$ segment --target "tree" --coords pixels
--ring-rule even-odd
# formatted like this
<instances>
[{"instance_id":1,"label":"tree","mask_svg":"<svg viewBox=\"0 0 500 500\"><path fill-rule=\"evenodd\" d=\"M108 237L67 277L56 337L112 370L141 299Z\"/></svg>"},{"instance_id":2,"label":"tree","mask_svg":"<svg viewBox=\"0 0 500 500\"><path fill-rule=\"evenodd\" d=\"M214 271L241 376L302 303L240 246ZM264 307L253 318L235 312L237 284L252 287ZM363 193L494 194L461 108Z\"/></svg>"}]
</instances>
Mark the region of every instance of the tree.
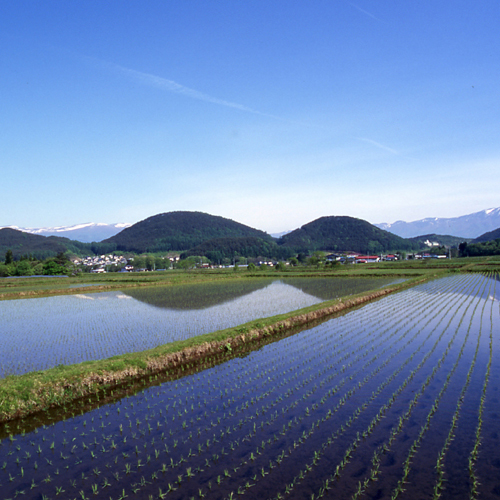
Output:
<instances>
[{"instance_id":1,"label":"tree","mask_svg":"<svg viewBox=\"0 0 500 500\"><path fill-rule=\"evenodd\" d=\"M19 262L16 268L16 275L19 276L30 276L34 274L31 266L28 260L24 260L20 262Z\"/></svg>"},{"instance_id":2,"label":"tree","mask_svg":"<svg viewBox=\"0 0 500 500\"><path fill-rule=\"evenodd\" d=\"M13 253L11 249L8 249L5 256L5 264L8 265L13 263Z\"/></svg>"},{"instance_id":3,"label":"tree","mask_svg":"<svg viewBox=\"0 0 500 500\"><path fill-rule=\"evenodd\" d=\"M251 263L248 264L247 269L248 271L252 272L256 271L257 268L256 268L255 264L251 262Z\"/></svg>"},{"instance_id":4,"label":"tree","mask_svg":"<svg viewBox=\"0 0 500 500\"><path fill-rule=\"evenodd\" d=\"M44 266L42 262L38 263L33 267L33 271L34 275L43 275L44 271ZM87 267L86 265L85 267Z\"/></svg>"},{"instance_id":5,"label":"tree","mask_svg":"<svg viewBox=\"0 0 500 500\"><path fill-rule=\"evenodd\" d=\"M301 252L301 253L298 254L297 258L300 263L306 263L307 259L307 255L306 254Z\"/></svg>"},{"instance_id":6,"label":"tree","mask_svg":"<svg viewBox=\"0 0 500 500\"><path fill-rule=\"evenodd\" d=\"M65 269L56 262L53 260L49 260L44 264L43 269L43 274L46 275L54 275L63 274L65 273Z\"/></svg>"},{"instance_id":7,"label":"tree","mask_svg":"<svg viewBox=\"0 0 500 500\"><path fill-rule=\"evenodd\" d=\"M63 252L59 252L55 258L55 262L59 264L60 266L64 266L68 264L69 263L69 259L67 255Z\"/></svg>"},{"instance_id":8,"label":"tree","mask_svg":"<svg viewBox=\"0 0 500 500\"><path fill-rule=\"evenodd\" d=\"M146 267L149 271L154 270L155 266L155 260L153 255L147 254L145 260L145 265Z\"/></svg>"},{"instance_id":9,"label":"tree","mask_svg":"<svg viewBox=\"0 0 500 500\"><path fill-rule=\"evenodd\" d=\"M276 266L276 271L286 271L287 268L285 263L281 261L280 260Z\"/></svg>"},{"instance_id":10,"label":"tree","mask_svg":"<svg viewBox=\"0 0 500 500\"><path fill-rule=\"evenodd\" d=\"M157 256L155 258L155 268L158 269L168 269L170 266L170 259Z\"/></svg>"},{"instance_id":11,"label":"tree","mask_svg":"<svg viewBox=\"0 0 500 500\"><path fill-rule=\"evenodd\" d=\"M196 267L196 258L194 257L187 257L189 258L178 261L177 266L178 268L186 270Z\"/></svg>"},{"instance_id":12,"label":"tree","mask_svg":"<svg viewBox=\"0 0 500 500\"><path fill-rule=\"evenodd\" d=\"M307 261L309 265L313 266L317 265L318 267L320 263L320 261L317 256L312 255L314 256L309 257L308 261Z\"/></svg>"},{"instance_id":13,"label":"tree","mask_svg":"<svg viewBox=\"0 0 500 500\"><path fill-rule=\"evenodd\" d=\"M459 253L461 257L467 256L467 247L468 245L466 241L460 243L458 249L459 247Z\"/></svg>"},{"instance_id":14,"label":"tree","mask_svg":"<svg viewBox=\"0 0 500 500\"><path fill-rule=\"evenodd\" d=\"M0 277L5 277L12 276L15 272L14 266L12 265L10 265L8 266L2 263L0 263Z\"/></svg>"},{"instance_id":15,"label":"tree","mask_svg":"<svg viewBox=\"0 0 500 500\"><path fill-rule=\"evenodd\" d=\"M133 257L133 264L134 270L136 270L141 269L145 267L145 257L140 255L137 255Z\"/></svg>"}]
</instances>

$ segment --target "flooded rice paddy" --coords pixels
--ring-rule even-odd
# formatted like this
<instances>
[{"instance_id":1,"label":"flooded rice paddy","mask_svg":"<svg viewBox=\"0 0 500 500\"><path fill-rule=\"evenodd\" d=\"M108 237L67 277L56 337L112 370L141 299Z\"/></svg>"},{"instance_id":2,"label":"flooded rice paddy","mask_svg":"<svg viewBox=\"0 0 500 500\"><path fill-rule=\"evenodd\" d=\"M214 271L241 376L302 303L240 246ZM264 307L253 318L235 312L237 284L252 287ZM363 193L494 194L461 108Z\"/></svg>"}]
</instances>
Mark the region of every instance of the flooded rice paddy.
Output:
<instances>
[{"instance_id":1,"label":"flooded rice paddy","mask_svg":"<svg viewBox=\"0 0 500 500\"><path fill-rule=\"evenodd\" d=\"M427 283L377 301L248 354L174 380L163 382L85 413L83 400L74 407L74 416L24 433L20 422L4 429L11 434L0 441L0 487L4 498L57 499L237 499L341 499L499 498L500 492L500 286L498 276L456 275Z\"/></svg>"},{"instance_id":2,"label":"flooded rice paddy","mask_svg":"<svg viewBox=\"0 0 500 500\"><path fill-rule=\"evenodd\" d=\"M284 313L315 304L328 299L374 289L392 281L385 279L304 279L286 280L239 280L228 283L212 283L163 287L130 288L125 291L102 292L0 302L0 378L54 367L60 364L71 364L154 348L160 345L235 326L256 319Z\"/></svg>"}]
</instances>

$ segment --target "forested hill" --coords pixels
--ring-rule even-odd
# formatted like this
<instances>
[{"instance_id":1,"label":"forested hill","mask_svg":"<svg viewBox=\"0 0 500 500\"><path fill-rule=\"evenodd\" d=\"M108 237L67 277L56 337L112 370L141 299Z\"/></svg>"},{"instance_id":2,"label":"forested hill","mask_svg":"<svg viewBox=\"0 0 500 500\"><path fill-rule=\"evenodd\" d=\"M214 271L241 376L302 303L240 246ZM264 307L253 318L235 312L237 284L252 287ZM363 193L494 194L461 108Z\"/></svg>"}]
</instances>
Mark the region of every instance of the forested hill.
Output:
<instances>
[{"instance_id":1,"label":"forested hill","mask_svg":"<svg viewBox=\"0 0 500 500\"><path fill-rule=\"evenodd\" d=\"M459 248L461 256L477 256L500 255L500 227L498 229L485 233L470 242L470 244L462 243Z\"/></svg>"},{"instance_id":2,"label":"forested hill","mask_svg":"<svg viewBox=\"0 0 500 500\"><path fill-rule=\"evenodd\" d=\"M293 252L286 247L278 246L275 242L254 237L240 237L236 238L217 238L206 241L199 245L190 249L182 255L182 257L195 256L205 256L213 262L222 262L223 258L232 260L235 255L239 255L252 258L261 257L267 257L280 260L287 259L293 256Z\"/></svg>"},{"instance_id":3,"label":"forested hill","mask_svg":"<svg viewBox=\"0 0 500 500\"><path fill-rule=\"evenodd\" d=\"M281 237L278 241L279 245L288 247L297 252L309 250L346 251L352 251L366 253L377 253L387 251L419 249L420 245L378 228L366 221L348 216L326 216L313 221Z\"/></svg>"},{"instance_id":4,"label":"forested hill","mask_svg":"<svg viewBox=\"0 0 500 500\"><path fill-rule=\"evenodd\" d=\"M263 231L257 230L229 219L200 212L177 211L160 214L150 217L133 225L114 236L105 240L100 244L109 245L109 250L117 249L122 251L143 252L152 252L176 250L187 250L211 239L220 238L256 237L270 242L274 241L272 237Z\"/></svg>"},{"instance_id":5,"label":"forested hill","mask_svg":"<svg viewBox=\"0 0 500 500\"><path fill-rule=\"evenodd\" d=\"M14 258L18 258L22 256L32 256L38 259L43 259L55 256L60 253L63 253L69 250L74 253L90 252L90 245L65 238L53 236L47 237L33 234L9 228L2 228L0 231L0 259L4 256L8 249L12 250Z\"/></svg>"},{"instance_id":6,"label":"forested hill","mask_svg":"<svg viewBox=\"0 0 500 500\"><path fill-rule=\"evenodd\" d=\"M471 243L475 244L476 243L481 243L499 239L500 237L500 228L496 229L483 234L472 241Z\"/></svg>"}]
</instances>

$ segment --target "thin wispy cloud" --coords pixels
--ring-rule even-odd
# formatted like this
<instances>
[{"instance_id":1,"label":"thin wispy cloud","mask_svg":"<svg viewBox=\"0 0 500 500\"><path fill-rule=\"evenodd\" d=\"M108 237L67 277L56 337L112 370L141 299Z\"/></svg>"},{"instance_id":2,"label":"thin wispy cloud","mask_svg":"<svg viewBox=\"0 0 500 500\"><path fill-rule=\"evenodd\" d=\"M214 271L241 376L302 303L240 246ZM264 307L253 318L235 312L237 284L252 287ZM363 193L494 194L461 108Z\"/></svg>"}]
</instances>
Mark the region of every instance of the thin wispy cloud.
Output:
<instances>
[{"instance_id":1,"label":"thin wispy cloud","mask_svg":"<svg viewBox=\"0 0 500 500\"><path fill-rule=\"evenodd\" d=\"M357 10L362 13L370 17L375 20L379 21L380 22L385 22L375 16L369 12L363 9L357 5L353 3L350 2L349 4Z\"/></svg>"},{"instance_id":2,"label":"thin wispy cloud","mask_svg":"<svg viewBox=\"0 0 500 500\"><path fill-rule=\"evenodd\" d=\"M382 149L391 153L395 155L399 155L398 151L392 148L386 146L371 139L365 138L356 138L359 140L365 142L374 146L380 149Z\"/></svg>"},{"instance_id":3,"label":"thin wispy cloud","mask_svg":"<svg viewBox=\"0 0 500 500\"><path fill-rule=\"evenodd\" d=\"M241 111L281 120L282 118L266 113L254 109L244 105L212 96L186 86L174 81L152 74L142 72L115 64L103 61L97 61L106 67L124 75L144 85L156 88L168 92L182 95L189 98L235 109ZM92 58L95 62L97 60Z\"/></svg>"}]
</instances>

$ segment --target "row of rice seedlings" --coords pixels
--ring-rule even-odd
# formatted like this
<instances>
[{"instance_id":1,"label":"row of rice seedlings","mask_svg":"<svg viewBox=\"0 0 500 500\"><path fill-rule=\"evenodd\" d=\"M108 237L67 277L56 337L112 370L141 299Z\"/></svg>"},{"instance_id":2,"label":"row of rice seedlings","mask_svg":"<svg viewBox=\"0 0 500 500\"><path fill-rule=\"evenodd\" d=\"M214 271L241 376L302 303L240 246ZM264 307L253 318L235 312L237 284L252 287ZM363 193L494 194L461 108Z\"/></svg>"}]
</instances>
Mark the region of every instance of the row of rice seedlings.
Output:
<instances>
[{"instance_id":1,"label":"row of rice seedlings","mask_svg":"<svg viewBox=\"0 0 500 500\"><path fill-rule=\"evenodd\" d=\"M468 468L470 480L469 500L473 500L477 499L479 494L478 489L480 483L475 467L478 458L479 450L481 443L481 436L483 421L484 406L486 399L486 393L489 381L493 352L493 309L492 307L490 314L489 357L485 375L484 383L481 394L481 399L478 414L478 421L475 433L475 439L474 446L470 453L468 463Z\"/></svg>"},{"instance_id":2,"label":"row of rice seedlings","mask_svg":"<svg viewBox=\"0 0 500 500\"><path fill-rule=\"evenodd\" d=\"M408 420L418 400L423 393L424 389L428 386L443 363L449 350L459 331L458 326L452 338L448 343L447 348L445 352L434 367L430 375L428 375L424 382L410 403L406 413L401 416L398 421L398 425L393 428L389 437L386 442L377 448L371 461L372 467L369 477L358 482L358 487L353 497L356 498L363 494L371 481L376 481L379 474L380 460L381 456L388 451L398 435L403 428L404 423ZM427 353L416 369L411 372L408 381L415 376L418 370L422 368L425 362L429 359L443 337L447 333L448 329L459 309L453 305L450 308L454 310L454 314L450 319L433 346ZM439 322L429 334L428 339L446 316L444 315ZM465 295L463 302L468 301ZM394 396L390 399L394 402ZM462 317L465 317L466 311Z\"/></svg>"},{"instance_id":3,"label":"row of rice seedlings","mask_svg":"<svg viewBox=\"0 0 500 500\"><path fill-rule=\"evenodd\" d=\"M410 448L406 459L403 465L403 474L393 491L391 496L391 500L396 500L401 493L406 490L403 487L406 482L411 468L411 462L413 457L416 453L424 436L429 429L431 421L438 409L440 401L450 382L450 380L457 368L464 351L468 339L470 334L472 319L480 302L478 298L479 289L475 297L476 303L472 312L468 328L461 348L454 364L447 374L445 382L434 401L433 405L427 415L424 423L421 428L417 438L415 439ZM478 351L481 332L479 332L476 352L474 361ZM449 347L443 355L442 361L449 352ZM463 319L467 310L467 308L462 318ZM471 302L468 307L473 303Z\"/></svg>"},{"instance_id":4,"label":"row of rice seedlings","mask_svg":"<svg viewBox=\"0 0 500 500\"><path fill-rule=\"evenodd\" d=\"M311 430L300 437L298 441L294 441L293 448L295 450L309 438L313 435L315 428L318 428L320 424L330 419L335 412L339 410L354 393L365 385L385 366L410 343L417 337L417 332L405 345L400 347L397 351L393 353L380 365L376 368L352 389L345 393L334 409L330 409L327 415L319 418L315 423L311 425ZM369 402L375 399L378 394L388 383L394 379L397 373L403 369L404 365L399 368L385 382L380 385L378 390L372 394ZM285 458L291 455L291 449L286 453L281 452L275 459L275 463L278 464ZM293 427L290 421L287 429L284 425L282 432L279 433L283 436ZM318 406L306 409L306 416L312 416L312 413ZM378 355L363 366L364 369L380 356ZM293 484L286 485L286 491L290 492L293 488ZM323 404L327 401L325 396L321 399L320 404ZM315 462L319 459L319 454L315 451ZM416 353L416 352L405 362L405 366ZM351 418L346 423L347 428L350 424ZM357 378L358 373L354 373L354 378ZM261 478L269 473L268 471L265 475L261 473ZM338 389L338 385L335 389L334 394ZM302 421L301 417L298 422ZM266 470L262 467L262 471ZM271 459L271 464L274 462Z\"/></svg>"},{"instance_id":5,"label":"row of rice seedlings","mask_svg":"<svg viewBox=\"0 0 500 500\"><path fill-rule=\"evenodd\" d=\"M404 491L403 485L407 480L411 467L411 462L424 436L429 429L431 421L438 409L439 403L449 384L450 380L456 369L459 361L463 354L465 346L465 343L460 351L459 357L450 371L447 375L445 383L435 400L433 406L428 414L425 422L421 429L417 439L414 442L404 463L404 473L392 495L393 500L398 497L400 493ZM467 375L463 393L464 393L468 386L475 366L481 338L482 325L477 336L476 349ZM437 470L438 474L437 487L434 492L434 497L442 487L442 478L439 474L441 471L441 461L438 456L438 463ZM472 321L472 317L467 332L466 339L469 337ZM474 309L473 316L479 304L479 300ZM482 323L482 313L481 315L481 325Z\"/></svg>"},{"instance_id":6,"label":"row of rice seedlings","mask_svg":"<svg viewBox=\"0 0 500 500\"><path fill-rule=\"evenodd\" d=\"M362 440L367 438L373 431L389 408L393 405L396 400L398 395L408 386L411 381L424 365L434 351L437 347L446 330L446 327L440 336L436 341L431 349L417 367L412 370L408 376L392 394L388 401L381 407L366 429L362 433L358 432L355 439L346 450L342 460L336 467L334 474L328 477L318 491L317 498L322 497L331 487L334 482L339 479L342 471L348 464L354 451ZM341 433L336 430L322 446L320 451L315 452L315 457L316 461L334 441ZM295 485L301 479L313 468L308 464L294 479ZM354 421L360 414L360 407L367 404L365 401L353 414L345 426L346 429L352 425ZM402 367L398 367L385 382L393 381L401 371ZM427 377L424 387L428 385L436 372L439 366L434 368L431 376ZM383 388L382 383L376 392L371 395L373 400ZM429 339L433 332L440 323L431 331L426 340ZM400 418L398 427L402 426L403 420ZM376 472L371 475L374 480L376 477ZM410 408L414 408L414 403ZM280 494L275 498L280 498ZM416 397L421 394L419 392ZM290 485L286 486L290 489Z\"/></svg>"},{"instance_id":7,"label":"row of rice seedlings","mask_svg":"<svg viewBox=\"0 0 500 500\"><path fill-rule=\"evenodd\" d=\"M479 498L494 498L498 493L498 462L500 454L500 437L498 431L498 416L500 412L500 401L498 397L500 373L498 367L500 360L500 336L498 335L500 322L500 299L499 288L490 298L492 302L492 309L490 313L490 324L492 321L492 331L490 331L490 341L488 357L492 357L491 366L488 358L488 388L484 400L484 406L482 415L481 440L474 466L474 472L479 484L477 490ZM495 283L500 280L500 276L498 272L494 275ZM471 444L467 454L467 461L473 448ZM473 485L467 473L469 487ZM477 435L473 435L473 444ZM472 424L477 429L476 425Z\"/></svg>"},{"instance_id":8,"label":"row of rice seedlings","mask_svg":"<svg viewBox=\"0 0 500 500\"><path fill-rule=\"evenodd\" d=\"M291 486L287 486L287 490L289 487ZM379 371L377 369L374 371ZM294 447L295 449L295 444ZM366 379L365 378L365 380L366 380Z\"/></svg>"},{"instance_id":9,"label":"row of rice seedlings","mask_svg":"<svg viewBox=\"0 0 500 500\"><path fill-rule=\"evenodd\" d=\"M474 357L467 375L467 377L458 399L456 409L453 415L451 425L444 444L438 456L436 464L436 471L437 477L433 493L433 499L436 500L440 498L444 489L445 474L444 465L445 456L454 437L456 428L458 424L459 417L467 389L469 385L476 361L479 348L479 342L481 334L484 309L486 305L486 300L483 307L483 313L481 314L479 335ZM489 374L492 356L492 339L493 323L492 312L493 308L491 306L490 317L490 348L489 346L490 355L485 377L485 385L489 378ZM486 389L483 385L483 394L481 400L483 400ZM471 471L470 462L469 460L469 472ZM475 484L473 480L472 488Z\"/></svg>"}]
</instances>

